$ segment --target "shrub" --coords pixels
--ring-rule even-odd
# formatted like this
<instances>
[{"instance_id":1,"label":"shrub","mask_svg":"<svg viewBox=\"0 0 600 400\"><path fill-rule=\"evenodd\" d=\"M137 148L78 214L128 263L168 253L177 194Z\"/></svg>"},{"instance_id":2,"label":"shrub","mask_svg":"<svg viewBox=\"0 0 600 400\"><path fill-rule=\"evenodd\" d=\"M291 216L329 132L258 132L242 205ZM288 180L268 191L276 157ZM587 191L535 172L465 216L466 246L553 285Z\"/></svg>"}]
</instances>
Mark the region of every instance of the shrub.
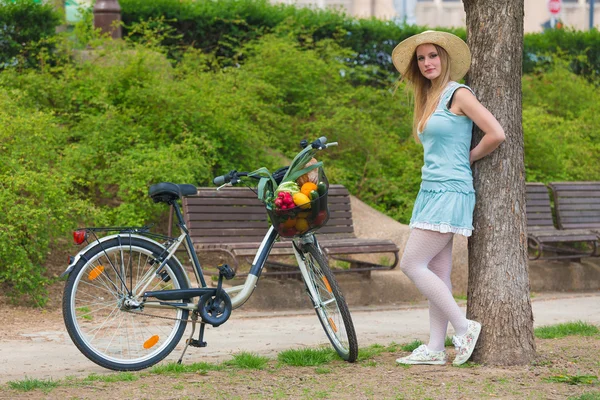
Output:
<instances>
[{"instance_id":1,"label":"shrub","mask_svg":"<svg viewBox=\"0 0 600 400\"><path fill-rule=\"evenodd\" d=\"M11 97L19 97L20 93L0 90L0 183L0 201L3 205L3 211L0 215L0 282L8 282L11 294L30 294L34 302L41 306L45 301L45 286L48 282L42 266L52 244L68 229L71 219L82 214L83 206L73 191L71 174L63 172L59 166L64 143L60 130L50 113L17 107Z\"/></svg>"},{"instance_id":2,"label":"shrub","mask_svg":"<svg viewBox=\"0 0 600 400\"><path fill-rule=\"evenodd\" d=\"M570 71L567 61L555 58L546 71L527 75L523 79L523 123L527 180L547 182L554 180L600 180L600 170L589 166L600 165L600 119L596 111L600 103L600 96L594 84Z\"/></svg>"},{"instance_id":3,"label":"shrub","mask_svg":"<svg viewBox=\"0 0 600 400\"><path fill-rule=\"evenodd\" d=\"M52 5L39 2L35 0L0 0L0 70L7 67L20 65L27 66L37 66L37 57L40 52L49 51L53 47L51 43L43 40L54 35L57 27L61 22L62 18L55 10Z\"/></svg>"}]
</instances>

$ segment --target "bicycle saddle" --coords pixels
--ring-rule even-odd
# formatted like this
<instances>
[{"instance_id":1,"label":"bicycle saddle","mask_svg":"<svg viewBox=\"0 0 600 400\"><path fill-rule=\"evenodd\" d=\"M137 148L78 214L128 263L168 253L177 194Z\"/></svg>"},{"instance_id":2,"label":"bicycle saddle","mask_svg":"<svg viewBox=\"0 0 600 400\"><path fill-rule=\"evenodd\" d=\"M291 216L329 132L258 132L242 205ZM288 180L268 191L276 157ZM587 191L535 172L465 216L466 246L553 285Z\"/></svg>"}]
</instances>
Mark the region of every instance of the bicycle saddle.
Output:
<instances>
[{"instance_id":1,"label":"bicycle saddle","mask_svg":"<svg viewBox=\"0 0 600 400\"><path fill-rule=\"evenodd\" d=\"M166 182L162 182L157 184L150 186L149 191L149 196L156 202L166 202L178 199L186 196L193 195L197 194L197 189L195 185L189 184L177 184Z\"/></svg>"}]
</instances>

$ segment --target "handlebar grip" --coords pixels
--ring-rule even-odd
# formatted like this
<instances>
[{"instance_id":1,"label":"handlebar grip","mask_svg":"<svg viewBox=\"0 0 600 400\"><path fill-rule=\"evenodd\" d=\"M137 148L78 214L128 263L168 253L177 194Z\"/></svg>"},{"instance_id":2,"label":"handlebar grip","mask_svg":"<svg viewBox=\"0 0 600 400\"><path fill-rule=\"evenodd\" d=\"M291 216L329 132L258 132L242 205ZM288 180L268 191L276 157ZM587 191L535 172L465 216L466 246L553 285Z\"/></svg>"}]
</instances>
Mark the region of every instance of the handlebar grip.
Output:
<instances>
[{"instance_id":1,"label":"handlebar grip","mask_svg":"<svg viewBox=\"0 0 600 400\"><path fill-rule=\"evenodd\" d=\"M221 175L223 176L218 176L213 179L213 184L220 186L226 183L226 175Z\"/></svg>"}]
</instances>

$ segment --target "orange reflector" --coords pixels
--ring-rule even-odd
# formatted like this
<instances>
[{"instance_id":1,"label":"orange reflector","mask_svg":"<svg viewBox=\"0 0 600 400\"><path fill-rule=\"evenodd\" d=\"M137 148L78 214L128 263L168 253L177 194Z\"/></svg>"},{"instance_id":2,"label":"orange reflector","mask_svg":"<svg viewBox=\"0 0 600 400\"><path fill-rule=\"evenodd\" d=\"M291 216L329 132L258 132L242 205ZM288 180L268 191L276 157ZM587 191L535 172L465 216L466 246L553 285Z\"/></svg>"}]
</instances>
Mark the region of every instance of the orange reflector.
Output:
<instances>
[{"instance_id":1,"label":"orange reflector","mask_svg":"<svg viewBox=\"0 0 600 400\"><path fill-rule=\"evenodd\" d=\"M337 333L338 330L336 325L331 317L328 319L331 327L332 327L333 331Z\"/></svg>"},{"instance_id":2,"label":"orange reflector","mask_svg":"<svg viewBox=\"0 0 600 400\"><path fill-rule=\"evenodd\" d=\"M159 340L159 336L157 335L155 335L151 337L146 341L144 342L143 346L145 349L149 349L155 345Z\"/></svg>"},{"instance_id":3,"label":"orange reflector","mask_svg":"<svg viewBox=\"0 0 600 400\"><path fill-rule=\"evenodd\" d=\"M88 275L88 279L92 281L93 280L97 279L102 273L104 271L104 267L100 265L91 270L89 274Z\"/></svg>"},{"instance_id":4,"label":"orange reflector","mask_svg":"<svg viewBox=\"0 0 600 400\"><path fill-rule=\"evenodd\" d=\"M322 279L325 284L326 287L329 293L333 292L332 291L332 290L327 278L324 276L323 275Z\"/></svg>"}]
</instances>

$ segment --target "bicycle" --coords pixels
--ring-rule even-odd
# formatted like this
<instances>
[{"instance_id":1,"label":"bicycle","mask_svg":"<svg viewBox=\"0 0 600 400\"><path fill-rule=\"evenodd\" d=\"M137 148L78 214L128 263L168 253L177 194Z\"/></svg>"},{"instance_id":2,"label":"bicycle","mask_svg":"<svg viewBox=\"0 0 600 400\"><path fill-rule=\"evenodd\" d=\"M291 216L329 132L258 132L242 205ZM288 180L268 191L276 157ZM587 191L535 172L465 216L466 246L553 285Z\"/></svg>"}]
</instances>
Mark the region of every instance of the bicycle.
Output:
<instances>
[{"instance_id":1,"label":"bicycle","mask_svg":"<svg viewBox=\"0 0 600 400\"><path fill-rule=\"evenodd\" d=\"M321 179L327 181L321 163L293 172L291 166L280 169L272 175L264 168L251 172L238 172L234 170L225 175L216 177L213 182L221 187L235 185L250 179L258 181L257 194L265 203L272 222L258 250L243 285L223 288L223 279L232 279L236 273L226 264L218 266L219 274L216 288L207 286L178 202L182 197L197 194L196 186L186 184L160 183L150 187L149 194L152 199L172 206L181 235L174 237L151 233L148 226L138 227L83 228L72 232L76 244L89 243L71 261L62 276L68 276L63 297L63 314L66 327L73 342L88 359L105 368L121 371L141 370L159 362L173 351L182 338L188 322L192 322L192 331L177 363L181 363L188 346L205 348L204 334L206 324L218 327L227 321L233 310L241 306L252 294L273 245L279 236L292 236L292 246L307 291L323 329L336 352L344 361L355 362L358 354L358 344L350 313L342 293L314 234L326 221L328 215L326 190L317 198L310 201L313 206L311 226L301 231L290 232L276 222L290 212L307 212L308 207L296 210L281 210L272 208L273 190L281 181L317 168ZM323 137L310 144L302 142L303 149L292 162L296 167L317 152L338 143L326 144L327 138ZM174 254L182 244L186 247L198 286L193 287L188 275ZM198 339L193 339L198 322L200 326Z\"/></svg>"}]
</instances>

